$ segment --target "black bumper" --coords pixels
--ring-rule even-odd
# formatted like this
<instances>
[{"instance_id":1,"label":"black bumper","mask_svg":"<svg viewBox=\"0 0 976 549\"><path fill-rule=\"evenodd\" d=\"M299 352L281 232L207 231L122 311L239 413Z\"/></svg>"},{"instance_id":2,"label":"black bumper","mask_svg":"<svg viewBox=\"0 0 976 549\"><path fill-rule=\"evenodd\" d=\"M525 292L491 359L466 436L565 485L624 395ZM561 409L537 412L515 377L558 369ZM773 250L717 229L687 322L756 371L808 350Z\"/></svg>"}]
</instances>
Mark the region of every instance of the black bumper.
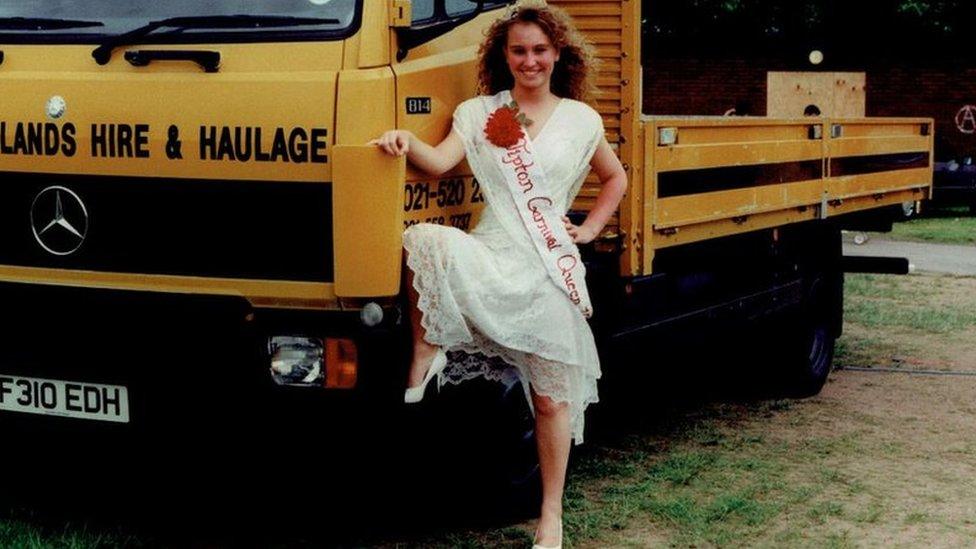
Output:
<instances>
[{"instance_id":1,"label":"black bumper","mask_svg":"<svg viewBox=\"0 0 976 549\"><path fill-rule=\"evenodd\" d=\"M0 375L17 376L123 386L128 390L130 422L114 423L0 410L0 432L5 448L0 459L9 463L22 457L24 464L43 456L70 456L64 467L114 466L163 460L172 466L179 462L197 469L203 466L202 458L262 448L273 454L304 446L354 446L357 439L377 436L402 394L404 333L392 319L378 328L365 328L353 313L253 310L246 300L236 298L70 288L23 284L0 284L0 313L4 327L0 335ZM359 379L356 389L287 388L276 386L269 375L266 336L278 333L346 336L356 339L360 358Z\"/></svg>"}]
</instances>

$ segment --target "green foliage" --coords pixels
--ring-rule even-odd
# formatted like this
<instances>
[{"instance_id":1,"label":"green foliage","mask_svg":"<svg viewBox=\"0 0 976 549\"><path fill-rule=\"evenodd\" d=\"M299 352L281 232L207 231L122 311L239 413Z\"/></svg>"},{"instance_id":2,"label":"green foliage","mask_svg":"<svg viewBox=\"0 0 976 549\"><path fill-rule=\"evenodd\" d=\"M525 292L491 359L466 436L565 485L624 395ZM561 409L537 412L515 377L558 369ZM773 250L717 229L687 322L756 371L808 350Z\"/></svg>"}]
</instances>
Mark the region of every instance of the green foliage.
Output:
<instances>
[{"instance_id":1,"label":"green foliage","mask_svg":"<svg viewBox=\"0 0 976 549\"><path fill-rule=\"evenodd\" d=\"M768 51L772 47L808 52L812 48L824 49L828 62L844 62L877 55L922 55L928 52L950 50L953 56L972 55L974 51L965 35L965 23L974 19L976 3L959 0L858 0L854 2L839 2L835 0L695 0L668 2L657 0L643 0L646 42L650 42L649 52L662 49L690 53L703 51L747 53L751 51Z\"/></svg>"},{"instance_id":2,"label":"green foliage","mask_svg":"<svg viewBox=\"0 0 976 549\"><path fill-rule=\"evenodd\" d=\"M15 547L29 549L86 549L132 547L141 547L145 544L133 536L119 532L103 531L90 531L87 525L66 524L61 530L36 524L32 516L30 522L16 519L0 519L0 547Z\"/></svg>"}]
</instances>

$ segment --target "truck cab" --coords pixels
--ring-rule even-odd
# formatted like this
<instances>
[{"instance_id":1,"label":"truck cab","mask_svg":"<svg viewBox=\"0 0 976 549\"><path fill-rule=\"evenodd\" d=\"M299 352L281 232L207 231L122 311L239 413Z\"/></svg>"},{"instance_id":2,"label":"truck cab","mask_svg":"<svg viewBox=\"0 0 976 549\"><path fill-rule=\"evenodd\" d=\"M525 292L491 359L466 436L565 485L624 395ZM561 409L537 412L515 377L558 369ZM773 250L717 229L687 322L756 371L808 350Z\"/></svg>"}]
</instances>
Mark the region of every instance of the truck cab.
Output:
<instances>
[{"instance_id":1,"label":"truck cab","mask_svg":"<svg viewBox=\"0 0 976 549\"><path fill-rule=\"evenodd\" d=\"M474 65L481 32L504 6L501 1L285 0L244 4L217 0L119 3L99 0L21 3L0 8L0 220L6 244L0 252L0 290L5 328L0 363L0 431L53 451L87 448L91 466L116 462L121 448L165 448L269 436L279 441L304 439L310 425L331 437L377 437L376 432L352 427L351 418L390 417L401 402L408 346L398 300L401 274L399 236L408 223L435 216L428 207L446 207L435 214L464 227L478 211L479 198L471 178L455 174L434 182L363 145L389 128L408 127L431 141L447 132L455 104L475 93Z\"/></svg>"}]
</instances>

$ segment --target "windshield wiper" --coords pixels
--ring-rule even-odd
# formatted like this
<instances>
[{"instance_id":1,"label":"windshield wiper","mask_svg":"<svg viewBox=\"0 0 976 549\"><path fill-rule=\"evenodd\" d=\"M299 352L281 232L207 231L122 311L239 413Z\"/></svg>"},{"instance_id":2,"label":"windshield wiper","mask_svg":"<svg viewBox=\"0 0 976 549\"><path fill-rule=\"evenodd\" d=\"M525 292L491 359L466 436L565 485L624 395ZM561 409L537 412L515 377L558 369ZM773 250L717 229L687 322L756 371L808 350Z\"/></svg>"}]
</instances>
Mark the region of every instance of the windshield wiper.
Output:
<instances>
[{"instance_id":1,"label":"windshield wiper","mask_svg":"<svg viewBox=\"0 0 976 549\"><path fill-rule=\"evenodd\" d=\"M169 28L179 31L190 29L252 29L300 26L333 25L341 23L338 19L330 18L304 18L289 16L221 15L223 16L202 16L176 17L151 22L143 26L113 37L107 40L93 50L92 55L98 64L102 65L107 64L114 49L121 46L137 43L143 38L162 28Z\"/></svg>"},{"instance_id":2,"label":"windshield wiper","mask_svg":"<svg viewBox=\"0 0 976 549\"><path fill-rule=\"evenodd\" d=\"M97 21L90 21L50 18L0 17L0 30L14 30L33 31L52 30L93 27L104 26L104 23Z\"/></svg>"}]
</instances>

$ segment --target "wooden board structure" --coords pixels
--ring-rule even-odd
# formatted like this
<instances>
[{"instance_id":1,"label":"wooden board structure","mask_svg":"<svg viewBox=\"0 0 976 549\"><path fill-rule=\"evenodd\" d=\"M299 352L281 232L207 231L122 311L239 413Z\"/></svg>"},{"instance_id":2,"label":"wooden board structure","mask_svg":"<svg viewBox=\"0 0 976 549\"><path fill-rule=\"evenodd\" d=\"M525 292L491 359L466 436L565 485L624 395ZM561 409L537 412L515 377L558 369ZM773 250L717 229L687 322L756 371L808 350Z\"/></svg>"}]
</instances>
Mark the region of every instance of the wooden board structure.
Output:
<instances>
[{"instance_id":1,"label":"wooden board structure","mask_svg":"<svg viewBox=\"0 0 976 549\"><path fill-rule=\"evenodd\" d=\"M808 105L815 105L819 110L821 116L840 118L860 118L865 116L865 103L866 75L862 72L783 72L769 71L767 75L767 116L774 118L802 118Z\"/></svg>"}]
</instances>

